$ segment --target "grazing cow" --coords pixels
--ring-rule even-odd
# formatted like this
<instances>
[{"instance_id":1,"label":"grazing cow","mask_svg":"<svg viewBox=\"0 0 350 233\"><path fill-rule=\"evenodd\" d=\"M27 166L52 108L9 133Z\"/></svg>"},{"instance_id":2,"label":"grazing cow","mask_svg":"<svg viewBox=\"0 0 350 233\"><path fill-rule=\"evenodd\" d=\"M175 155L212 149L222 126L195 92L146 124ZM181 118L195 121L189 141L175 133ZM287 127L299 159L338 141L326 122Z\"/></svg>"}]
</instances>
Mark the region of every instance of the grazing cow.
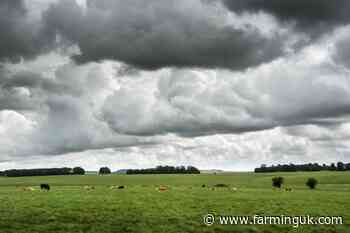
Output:
<instances>
[{"instance_id":1,"label":"grazing cow","mask_svg":"<svg viewBox=\"0 0 350 233\"><path fill-rule=\"evenodd\" d=\"M292 191L292 188L285 188L285 191L290 192Z\"/></svg>"},{"instance_id":2,"label":"grazing cow","mask_svg":"<svg viewBox=\"0 0 350 233\"><path fill-rule=\"evenodd\" d=\"M115 185L111 186L110 185L110 189L117 189L119 187L117 186L113 186Z\"/></svg>"},{"instance_id":3,"label":"grazing cow","mask_svg":"<svg viewBox=\"0 0 350 233\"><path fill-rule=\"evenodd\" d=\"M218 183L220 184L215 184L214 187L221 188L226 188L230 187L226 184Z\"/></svg>"},{"instance_id":4,"label":"grazing cow","mask_svg":"<svg viewBox=\"0 0 350 233\"><path fill-rule=\"evenodd\" d=\"M235 186L234 188L233 186L232 191L236 192L238 190Z\"/></svg>"},{"instance_id":5,"label":"grazing cow","mask_svg":"<svg viewBox=\"0 0 350 233\"><path fill-rule=\"evenodd\" d=\"M207 186L204 184L203 183L202 188L205 188Z\"/></svg>"},{"instance_id":6,"label":"grazing cow","mask_svg":"<svg viewBox=\"0 0 350 233\"><path fill-rule=\"evenodd\" d=\"M84 189L88 191L93 190L96 188L93 186L84 186Z\"/></svg>"},{"instance_id":7,"label":"grazing cow","mask_svg":"<svg viewBox=\"0 0 350 233\"><path fill-rule=\"evenodd\" d=\"M167 191L169 189L165 186L161 185L160 187L159 185L158 191L161 192Z\"/></svg>"},{"instance_id":8,"label":"grazing cow","mask_svg":"<svg viewBox=\"0 0 350 233\"><path fill-rule=\"evenodd\" d=\"M126 187L122 185L123 186L118 186L118 189L124 189Z\"/></svg>"},{"instance_id":9,"label":"grazing cow","mask_svg":"<svg viewBox=\"0 0 350 233\"><path fill-rule=\"evenodd\" d=\"M40 186L41 190L49 191L50 189L50 188L49 184L41 184Z\"/></svg>"},{"instance_id":10,"label":"grazing cow","mask_svg":"<svg viewBox=\"0 0 350 233\"><path fill-rule=\"evenodd\" d=\"M36 190L32 187L25 187L24 186L23 191L34 191Z\"/></svg>"}]
</instances>

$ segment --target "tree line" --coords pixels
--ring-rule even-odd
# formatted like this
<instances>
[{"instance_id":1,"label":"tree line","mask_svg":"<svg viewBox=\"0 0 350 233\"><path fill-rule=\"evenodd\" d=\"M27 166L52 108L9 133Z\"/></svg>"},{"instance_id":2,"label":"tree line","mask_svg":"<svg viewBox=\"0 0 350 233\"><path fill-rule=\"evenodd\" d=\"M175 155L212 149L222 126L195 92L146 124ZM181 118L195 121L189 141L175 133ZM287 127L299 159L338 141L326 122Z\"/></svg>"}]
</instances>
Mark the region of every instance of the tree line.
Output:
<instances>
[{"instance_id":1,"label":"tree line","mask_svg":"<svg viewBox=\"0 0 350 233\"><path fill-rule=\"evenodd\" d=\"M29 169L15 169L0 171L0 176L11 177L36 176L46 176L69 175L84 175L85 171L82 167L77 167L71 168L65 167L61 168L51 168ZM172 166L158 166L154 168L140 169L128 169L125 174L200 174L200 170L195 167L191 166L184 167L186 166L180 166L176 167ZM106 167L101 167L98 172L99 175L107 175L112 173L110 168Z\"/></svg>"},{"instance_id":2,"label":"tree line","mask_svg":"<svg viewBox=\"0 0 350 233\"><path fill-rule=\"evenodd\" d=\"M0 176L13 177L34 176L44 176L65 175L83 175L85 174L85 170L83 168L79 167L69 168L65 167L63 168L50 168L30 169L15 169L7 170L0 172Z\"/></svg>"},{"instance_id":3,"label":"tree line","mask_svg":"<svg viewBox=\"0 0 350 233\"><path fill-rule=\"evenodd\" d=\"M171 174L200 174L200 170L195 167L191 166L186 166L188 167L182 166L175 167L173 166L158 166L154 168L140 169L128 169L126 172L126 174Z\"/></svg>"},{"instance_id":4,"label":"tree line","mask_svg":"<svg viewBox=\"0 0 350 233\"><path fill-rule=\"evenodd\" d=\"M260 168L255 168L255 172L257 173L272 172L287 172L308 171L350 171L350 163L348 163L338 162L337 164L333 163L329 165L323 164L321 165L317 163L299 164L298 165L294 164L285 164L281 165L281 164L276 165L268 166L264 164L259 167Z\"/></svg>"}]
</instances>

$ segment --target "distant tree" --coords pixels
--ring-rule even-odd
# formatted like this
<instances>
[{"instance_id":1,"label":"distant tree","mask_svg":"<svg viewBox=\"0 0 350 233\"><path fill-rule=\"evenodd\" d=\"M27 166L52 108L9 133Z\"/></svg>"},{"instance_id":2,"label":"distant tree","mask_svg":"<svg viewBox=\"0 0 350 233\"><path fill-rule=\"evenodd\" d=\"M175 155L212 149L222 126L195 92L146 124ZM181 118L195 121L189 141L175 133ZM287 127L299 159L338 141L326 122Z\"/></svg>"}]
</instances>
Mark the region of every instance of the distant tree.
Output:
<instances>
[{"instance_id":1,"label":"distant tree","mask_svg":"<svg viewBox=\"0 0 350 233\"><path fill-rule=\"evenodd\" d=\"M330 168L329 170L334 171L337 169L334 163L331 163Z\"/></svg>"},{"instance_id":2,"label":"distant tree","mask_svg":"<svg viewBox=\"0 0 350 233\"><path fill-rule=\"evenodd\" d=\"M329 166L327 166L327 165L323 163L322 166L322 170L329 170Z\"/></svg>"},{"instance_id":3,"label":"distant tree","mask_svg":"<svg viewBox=\"0 0 350 233\"><path fill-rule=\"evenodd\" d=\"M196 167L192 166L188 166L187 169L187 173L192 174L200 174L199 168L198 170Z\"/></svg>"},{"instance_id":4,"label":"distant tree","mask_svg":"<svg viewBox=\"0 0 350 233\"><path fill-rule=\"evenodd\" d=\"M99 174L102 175L111 174L111 170L107 167L101 167L99 171Z\"/></svg>"},{"instance_id":5,"label":"distant tree","mask_svg":"<svg viewBox=\"0 0 350 233\"><path fill-rule=\"evenodd\" d=\"M280 188L281 188L281 187L284 182L284 178L282 177L276 177L272 178L272 183L273 187Z\"/></svg>"},{"instance_id":6,"label":"distant tree","mask_svg":"<svg viewBox=\"0 0 350 233\"><path fill-rule=\"evenodd\" d=\"M318 183L318 181L314 178L309 178L306 183L307 186L311 189L315 189L315 188Z\"/></svg>"},{"instance_id":7,"label":"distant tree","mask_svg":"<svg viewBox=\"0 0 350 233\"><path fill-rule=\"evenodd\" d=\"M345 169L344 163L342 162L338 162L337 165L337 171L344 171Z\"/></svg>"},{"instance_id":8,"label":"distant tree","mask_svg":"<svg viewBox=\"0 0 350 233\"><path fill-rule=\"evenodd\" d=\"M85 170L83 168L79 167L74 167L73 170L73 174L76 175L84 175L85 174Z\"/></svg>"},{"instance_id":9,"label":"distant tree","mask_svg":"<svg viewBox=\"0 0 350 233\"><path fill-rule=\"evenodd\" d=\"M350 171L350 163L349 163L345 165L345 169L348 171Z\"/></svg>"}]
</instances>

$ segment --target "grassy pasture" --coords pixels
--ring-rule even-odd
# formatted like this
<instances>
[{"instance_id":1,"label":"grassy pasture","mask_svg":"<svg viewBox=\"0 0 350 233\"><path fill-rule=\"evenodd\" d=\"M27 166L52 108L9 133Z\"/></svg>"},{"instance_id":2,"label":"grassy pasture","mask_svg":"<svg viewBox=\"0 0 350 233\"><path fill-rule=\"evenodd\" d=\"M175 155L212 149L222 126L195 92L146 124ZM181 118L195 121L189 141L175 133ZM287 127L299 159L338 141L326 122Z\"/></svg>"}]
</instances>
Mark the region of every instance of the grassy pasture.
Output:
<instances>
[{"instance_id":1,"label":"grassy pasture","mask_svg":"<svg viewBox=\"0 0 350 233\"><path fill-rule=\"evenodd\" d=\"M121 175L99 176L95 175L9 178L0 178L0 233L6 233L95 232L107 233L114 232L157 232L161 233L198 232L263 233L303 232L310 233L333 232L350 233L350 172L322 172L304 173L297 173L276 173L272 174L236 173L189 175ZM217 225L205 226L202 219L206 213L212 213L216 215L244 215L252 216L256 214L270 216L288 215L293 216L303 215L322 216L343 216L345 225L312 225L299 227L270 225ZM292 192L278 191L271 189L271 179L275 176L285 176L285 187L292 187ZM305 185L305 180L310 177L315 177L320 182L316 190L309 190ZM236 187L237 191L220 188L213 190L209 188L201 188L202 183L211 186L219 183L228 184L231 188ZM49 183L51 187L51 192L40 192L37 187L41 183ZM108 187L112 185L126 185L126 190L112 190ZM155 189L160 185L167 185L169 190L161 193ZM21 187L36 186L36 191L23 191ZM84 185L93 185L96 189L90 191L84 190Z\"/></svg>"}]
</instances>

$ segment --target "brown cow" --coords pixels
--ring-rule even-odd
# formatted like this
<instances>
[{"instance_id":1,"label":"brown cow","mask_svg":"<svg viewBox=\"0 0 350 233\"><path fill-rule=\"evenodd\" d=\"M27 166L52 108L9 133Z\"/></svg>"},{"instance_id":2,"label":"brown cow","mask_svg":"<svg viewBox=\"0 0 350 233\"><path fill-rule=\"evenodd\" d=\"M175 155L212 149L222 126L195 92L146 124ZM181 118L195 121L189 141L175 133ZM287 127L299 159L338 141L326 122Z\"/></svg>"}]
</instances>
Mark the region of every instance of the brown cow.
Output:
<instances>
[{"instance_id":1,"label":"brown cow","mask_svg":"<svg viewBox=\"0 0 350 233\"><path fill-rule=\"evenodd\" d=\"M163 192L168 190L168 188L166 186L160 185L158 189L159 192Z\"/></svg>"},{"instance_id":2,"label":"brown cow","mask_svg":"<svg viewBox=\"0 0 350 233\"><path fill-rule=\"evenodd\" d=\"M26 191L34 191L36 190L32 187L25 187L21 190Z\"/></svg>"}]
</instances>

